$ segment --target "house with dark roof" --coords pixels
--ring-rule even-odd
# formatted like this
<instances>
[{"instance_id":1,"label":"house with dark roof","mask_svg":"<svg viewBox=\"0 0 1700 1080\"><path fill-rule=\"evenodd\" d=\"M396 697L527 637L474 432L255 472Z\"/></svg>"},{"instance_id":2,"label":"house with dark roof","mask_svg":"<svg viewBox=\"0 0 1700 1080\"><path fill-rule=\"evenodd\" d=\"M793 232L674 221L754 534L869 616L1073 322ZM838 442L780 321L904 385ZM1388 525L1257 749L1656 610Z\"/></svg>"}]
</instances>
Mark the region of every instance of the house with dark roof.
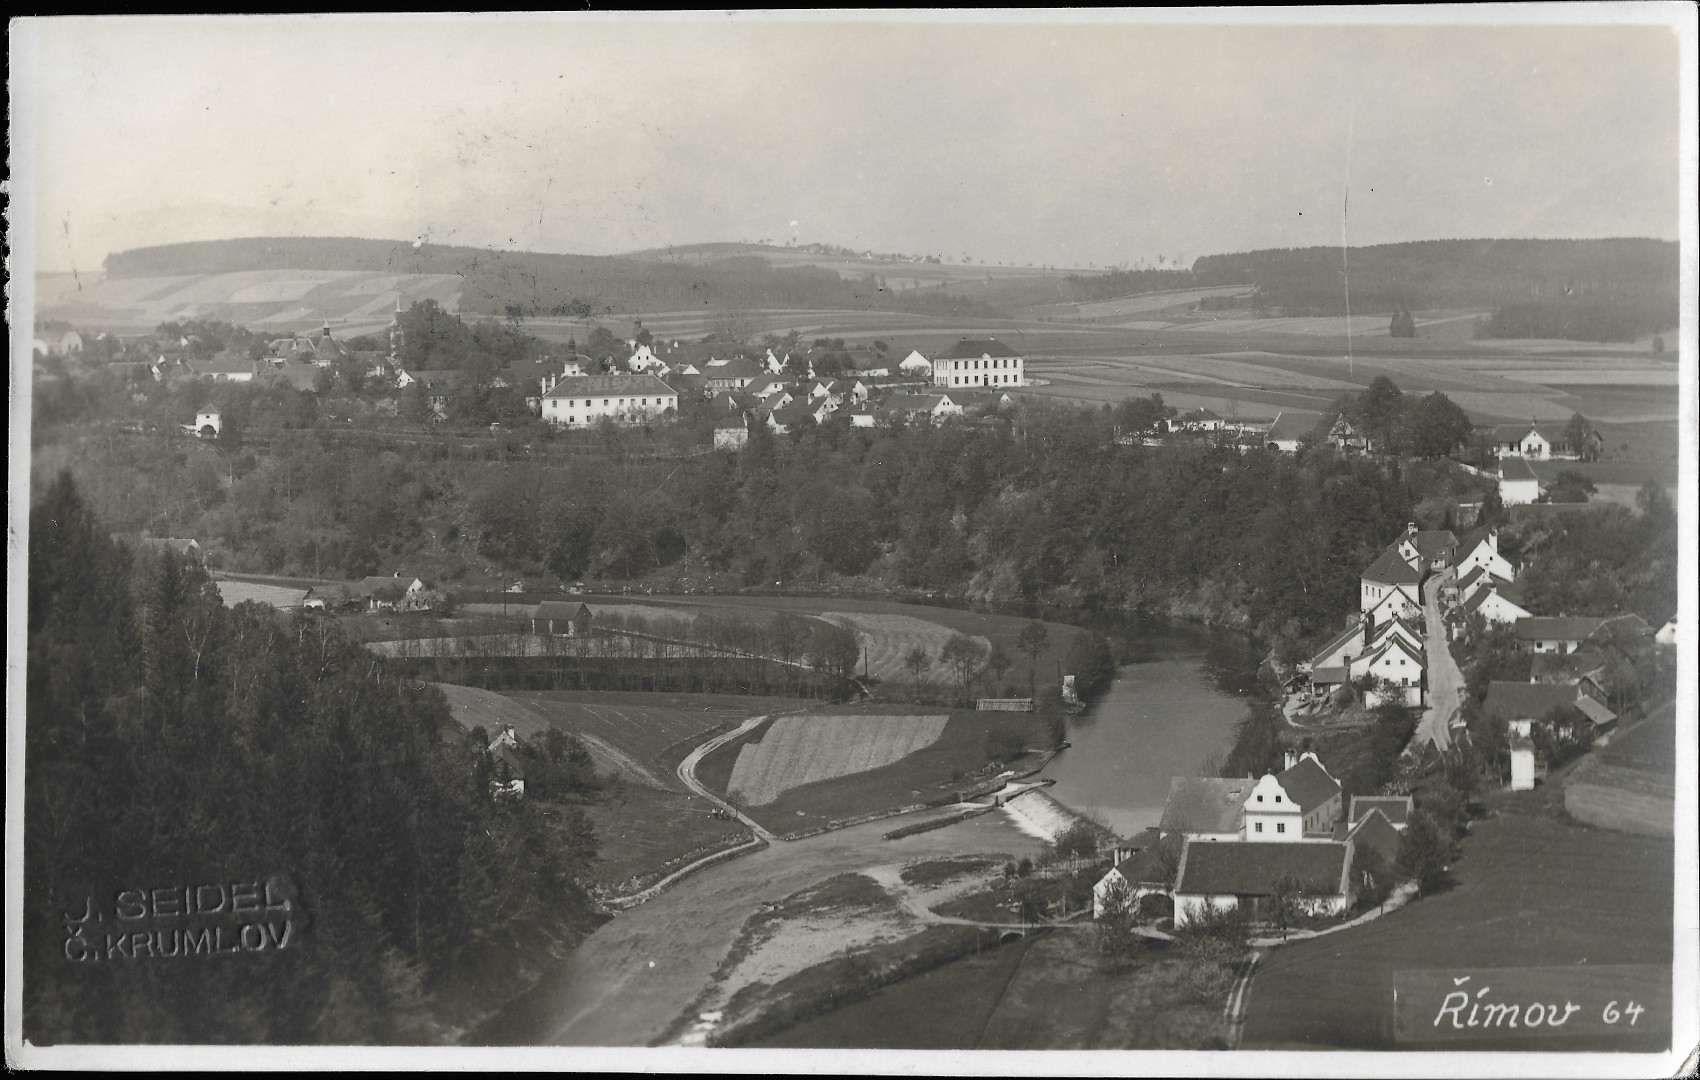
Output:
<instances>
[{"instance_id":1,"label":"house with dark roof","mask_svg":"<svg viewBox=\"0 0 1700 1080\"><path fill-rule=\"evenodd\" d=\"M736 450L742 448L748 441L748 428L743 416L734 414L726 416L716 421L713 427L713 445L716 450Z\"/></svg>"},{"instance_id":2,"label":"house with dark roof","mask_svg":"<svg viewBox=\"0 0 1700 1080\"><path fill-rule=\"evenodd\" d=\"M1245 801L1243 819L1245 840L1253 842L1293 843L1331 835L1333 824L1342 813L1342 788L1324 767L1313 752L1297 757L1288 752L1286 769L1278 774L1266 774L1253 785Z\"/></svg>"},{"instance_id":3,"label":"house with dark roof","mask_svg":"<svg viewBox=\"0 0 1700 1080\"><path fill-rule=\"evenodd\" d=\"M1381 645L1361 657L1349 667L1353 681L1365 679L1374 680L1374 684L1363 693L1364 706L1372 709L1390 701L1414 708L1423 706L1426 686L1426 659L1422 651L1400 636L1388 636Z\"/></svg>"},{"instance_id":4,"label":"house with dark roof","mask_svg":"<svg viewBox=\"0 0 1700 1080\"><path fill-rule=\"evenodd\" d=\"M1366 624L1361 618L1325 644L1310 660L1312 671L1325 668L1344 667L1363 653L1368 647Z\"/></svg>"},{"instance_id":5,"label":"house with dark roof","mask_svg":"<svg viewBox=\"0 0 1700 1080\"><path fill-rule=\"evenodd\" d=\"M1171 781L1159 828L1161 835L1177 833L1189 839L1209 841L1237 841L1243 838L1245 804L1253 783L1250 779L1185 777L1176 775Z\"/></svg>"},{"instance_id":6,"label":"house with dark roof","mask_svg":"<svg viewBox=\"0 0 1700 1080\"><path fill-rule=\"evenodd\" d=\"M1499 425L1489 430L1488 437L1496 454L1501 457L1515 456L1526 460L1575 459L1596 455L1603 446L1603 440L1597 431L1585 425L1582 444L1573 447L1568 423L1532 423Z\"/></svg>"},{"instance_id":7,"label":"house with dark roof","mask_svg":"<svg viewBox=\"0 0 1700 1080\"><path fill-rule=\"evenodd\" d=\"M1199 408L1169 421L1171 431L1204 431L1213 432L1220 431L1224 424L1223 417L1209 409Z\"/></svg>"},{"instance_id":8,"label":"house with dark roof","mask_svg":"<svg viewBox=\"0 0 1700 1080\"><path fill-rule=\"evenodd\" d=\"M1563 727L1592 733L1611 729L1617 718L1605 705L1571 685L1496 680L1491 682L1483 706L1484 714L1504 720L1526 733L1532 725L1551 722Z\"/></svg>"},{"instance_id":9,"label":"house with dark roof","mask_svg":"<svg viewBox=\"0 0 1700 1080\"><path fill-rule=\"evenodd\" d=\"M1338 450L1350 452L1367 452L1370 448L1369 438L1357 429L1343 414L1338 414L1326 435L1326 442Z\"/></svg>"},{"instance_id":10,"label":"house with dark roof","mask_svg":"<svg viewBox=\"0 0 1700 1080\"><path fill-rule=\"evenodd\" d=\"M1458 546L1458 539L1451 530L1419 530L1415 523L1409 523L1405 534L1393 545L1401 557L1420 573L1442 571L1451 566Z\"/></svg>"},{"instance_id":11,"label":"house with dark roof","mask_svg":"<svg viewBox=\"0 0 1700 1080\"><path fill-rule=\"evenodd\" d=\"M1354 795L1351 799L1347 821L1354 825L1366 818L1372 811L1382 814L1394 830L1403 830L1407 825L1414 810L1414 802L1412 796L1366 796Z\"/></svg>"},{"instance_id":12,"label":"house with dark roof","mask_svg":"<svg viewBox=\"0 0 1700 1080\"><path fill-rule=\"evenodd\" d=\"M1515 624L1516 637L1522 647L1536 653L1568 653L1576 651L1606 621L1602 618L1582 616L1562 617L1530 617L1518 619Z\"/></svg>"},{"instance_id":13,"label":"house with dark roof","mask_svg":"<svg viewBox=\"0 0 1700 1080\"><path fill-rule=\"evenodd\" d=\"M1106 901L1111 891L1118 887L1125 887L1127 900L1136 903L1149 895L1171 895L1174 887L1174 877L1155 846L1142 849L1117 862L1095 885L1093 891L1094 902L1093 909L1094 919L1103 917Z\"/></svg>"},{"instance_id":14,"label":"house with dark roof","mask_svg":"<svg viewBox=\"0 0 1700 1080\"><path fill-rule=\"evenodd\" d=\"M1506 506L1532 504L1538 501L1541 493L1539 480L1527 461L1520 457L1501 458L1499 465L1499 492L1501 503Z\"/></svg>"},{"instance_id":15,"label":"house with dark roof","mask_svg":"<svg viewBox=\"0 0 1700 1080\"><path fill-rule=\"evenodd\" d=\"M947 394L892 394L886 399L883 408L890 413L907 417L925 416L933 422L938 423L949 417L962 415L964 409Z\"/></svg>"},{"instance_id":16,"label":"house with dark roof","mask_svg":"<svg viewBox=\"0 0 1700 1080\"><path fill-rule=\"evenodd\" d=\"M629 375L564 376L547 383L541 398L541 417L547 422L561 427L582 428L602 421L636 424L677 415L678 392L653 374Z\"/></svg>"},{"instance_id":17,"label":"house with dark roof","mask_svg":"<svg viewBox=\"0 0 1700 1080\"><path fill-rule=\"evenodd\" d=\"M582 602L560 601L542 601L529 617L532 634L574 637L581 637L587 634L591 628L592 614L588 606Z\"/></svg>"},{"instance_id":18,"label":"house with dark roof","mask_svg":"<svg viewBox=\"0 0 1700 1080\"><path fill-rule=\"evenodd\" d=\"M1466 532L1459 542L1455 562L1460 575L1472 570L1479 570L1506 581L1515 580L1516 568L1499 553L1498 529L1490 527L1482 527Z\"/></svg>"},{"instance_id":19,"label":"house with dark roof","mask_svg":"<svg viewBox=\"0 0 1700 1080\"><path fill-rule=\"evenodd\" d=\"M1024 385L1024 360L1016 351L994 339L974 339L964 338L948 350L938 355L932 362L932 381L936 387L1018 387Z\"/></svg>"},{"instance_id":20,"label":"house with dark roof","mask_svg":"<svg viewBox=\"0 0 1700 1080\"><path fill-rule=\"evenodd\" d=\"M1515 601L1507 588L1490 580L1487 584L1472 591L1467 598L1450 612L1446 617L1454 639L1475 620L1480 620L1480 624L1514 624L1523 619L1531 617L1531 613Z\"/></svg>"},{"instance_id":21,"label":"house with dark roof","mask_svg":"<svg viewBox=\"0 0 1700 1080\"><path fill-rule=\"evenodd\" d=\"M203 560L203 553L197 540L193 538L153 538L145 537L140 540L143 549L154 553L170 551L178 555L187 557L199 562Z\"/></svg>"},{"instance_id":22,"label":"house with dark roof","mask_svg":"<svg viewBox=\"0 0 1700 1080\"><path fill-rule=\"evenodd\" d=\"M306 591L302 601L303 608L309 610L329 610L347 608L369 611L411 611L424 609L426 587L420 579L397 574L390 576L369 576L360 580L313 586Z\"/></svg>"},{"instance_id":23,"label":"house with dark roof","mask_svg":"<svg viewBox=\"0 0 1700 1080\"><path fill-rule=\"evenodd\" d=\"M1366 850L1373 851L1382 861L1384 868L1390 868L1397 856L1401 841L1400 831L1380 809L1371 809L1361 818L1336 823L1332 838L1337 841L1350 841L1353 847L1354 860L1359 860Z\"/></svg>"},{"instance_id":24,"label":"house with dark roof","mask_svg":"<svg viewBox=\"0 0 1700 1080\"><path fill-rule=\"evenodd\" d=\"M1366 614L1377 608L1390 597L1403 598L1395 610L1410 617L1417 617L1421 611L1420 583L1422 575L1393 549L1389 548L1361 573L1360 610Z\"/></svg>"},{"instance_id":25,"label":"house with dark roof","mask_svg":"<svg viewBox=\"0 0 1700 1080\"><path fill-rule=\"evenodd\" d=\"M743 390L751 383L772 374L763 365L745 358L737 358L722 364L711 364L702 369L706 388L711 391L729 390L734 391Z\"/></svg>"},{"instance_id":26,"label":"house with dark roof","mask_svg":"<svg viewBox=\"0 0 1700 1080\"><path fill-rule=\"evenodd\" d=\"M1313 915L1338 914L1350 908L1354 894L1351 877L1352 844L1326 840L1301 844L1250 841L1236 844L1185 843L1175 885L1175 926L1180 928L1209 910L1226 911L1238 909L1257 919L1270 916L1267 904L1282 878L1290 878L1297 884L1299 909Z\"/></svg>"}]
</instances>

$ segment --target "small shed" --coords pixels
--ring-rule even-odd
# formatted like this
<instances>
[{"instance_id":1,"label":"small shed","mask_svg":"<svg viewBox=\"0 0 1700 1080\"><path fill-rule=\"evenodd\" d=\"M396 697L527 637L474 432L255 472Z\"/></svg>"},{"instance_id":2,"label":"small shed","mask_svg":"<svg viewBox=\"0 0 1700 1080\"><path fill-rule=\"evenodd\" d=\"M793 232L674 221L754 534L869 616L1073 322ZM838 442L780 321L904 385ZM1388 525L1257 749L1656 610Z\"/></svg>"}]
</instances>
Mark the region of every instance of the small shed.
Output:
<instances>
[{"instance_id":1,"label":"small shed","mask_svg":"<svg viewBox=\"0 0 1700 1080\"><path fill-rule=\"evenodd\" d=\"M588 606L581 602L555 601L544 601L538 605L531 618L531 629L534 634L574 637L582 636L588 633L592 622L592 615Z\"/></svg>"}]
</instances>

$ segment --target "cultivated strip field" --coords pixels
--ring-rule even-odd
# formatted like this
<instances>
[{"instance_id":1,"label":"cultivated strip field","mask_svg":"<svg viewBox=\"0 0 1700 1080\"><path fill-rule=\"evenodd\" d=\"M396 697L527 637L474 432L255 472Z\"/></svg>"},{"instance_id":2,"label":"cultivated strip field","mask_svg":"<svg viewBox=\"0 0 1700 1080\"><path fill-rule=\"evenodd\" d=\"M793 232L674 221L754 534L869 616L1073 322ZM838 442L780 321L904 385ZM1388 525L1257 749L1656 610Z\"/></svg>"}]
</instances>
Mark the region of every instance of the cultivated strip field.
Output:
<instances>
[{"instance_id":1,"label":"cultivated strip field","mask_svg":"<svg viewBox=\"0 0 1700 1080\"><path fill-rule=\"evenodd\" d=\"M929 621L904 615L833 612L824 612L821 618L856 631L867 651L868 673L882 681L907 680L912 676L904 666L904 659L917 647L923 649L934 662L923 676L936 682L951 677L949 666L937 663L939 654L954 632L949 628ZM987 653L990 649L990 641L975 634L972 639Z\"/></svg>"},{"instance_id":2,"label":"cultivated strip field","mask_svg":"<svg viewBox=\"0 0 1700 1080\"><path fill-rule=\"evenodd\" d=\"M855 715L851 716L787 716L774 721L760 741L741 746L728 786L729 795L752 806L770 803L787 791L813 782L865 772L899 760L936 742L944 731L948 716Z\"/></svg>"},{"instance_id":3,"label":"cultivated strip field","mask_svg":"<svg viewBox=\"0 0 1700 1080\"><path fill-rule=\"evenodd\" d=\"M247 601L255 601L284 609L299 608L305 596L306 589L231 580L220 580L216 583L225 604L231 606Z\"/></svg>"}]
</instances>

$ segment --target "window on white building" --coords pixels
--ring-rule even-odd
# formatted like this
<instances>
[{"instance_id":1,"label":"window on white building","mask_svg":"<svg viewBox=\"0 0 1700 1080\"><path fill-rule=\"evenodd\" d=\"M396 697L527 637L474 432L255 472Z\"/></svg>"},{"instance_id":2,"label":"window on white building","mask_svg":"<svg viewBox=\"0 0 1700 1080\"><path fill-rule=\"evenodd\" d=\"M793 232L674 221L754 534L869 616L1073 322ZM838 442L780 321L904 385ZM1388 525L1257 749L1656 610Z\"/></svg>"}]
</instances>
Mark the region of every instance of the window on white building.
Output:
<instances>
[{"instance_id":1,"label":"window on white building","mask_svg":"<svg viewBox=\"0 0 1700 1080\"><path fill-rule=\"evenodd\" d=\"M1256 822L1254 825L1254 831L1258 833L1263 832L1263 822Z\"/></svg>"},{"instance_id":2,"label":"window on white building","mask_svg":"<svg viewBox=\"0 0 1700 1080\"><path fill-rule=\"evenodd\" d=\"M1284 834L1285 830L1285 823L1277 823L1277 832Z\"/></svg>"}]
</instances>

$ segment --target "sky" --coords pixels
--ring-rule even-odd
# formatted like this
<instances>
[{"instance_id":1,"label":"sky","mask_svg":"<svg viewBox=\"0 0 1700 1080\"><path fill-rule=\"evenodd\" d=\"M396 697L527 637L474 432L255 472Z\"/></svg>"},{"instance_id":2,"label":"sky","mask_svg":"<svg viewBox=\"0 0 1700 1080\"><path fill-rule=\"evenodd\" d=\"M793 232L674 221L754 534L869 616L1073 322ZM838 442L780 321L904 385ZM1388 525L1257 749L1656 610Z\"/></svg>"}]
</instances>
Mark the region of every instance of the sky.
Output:
<instances>
[{"instance_id":1,"label":"sky","mask_svg":"<svg viewBox=\"0 0 1700 1080\"><path fill-rule=\"evenodd\" d=\"M37 270L94 271L109 252L153 244L252 235L346 235L593 255L730 239L813 242L978 262L1067 266L1140 265L1257 248L1468 237L1679 237L1679 46L1671 26L1320 24L1275 11L1288 25L1036 21L1048 16L974 22L938 17L591 17L398 21L370 18L40 19L12 27L13 109L32 110Z\"/></svg>"}]
</instances>

